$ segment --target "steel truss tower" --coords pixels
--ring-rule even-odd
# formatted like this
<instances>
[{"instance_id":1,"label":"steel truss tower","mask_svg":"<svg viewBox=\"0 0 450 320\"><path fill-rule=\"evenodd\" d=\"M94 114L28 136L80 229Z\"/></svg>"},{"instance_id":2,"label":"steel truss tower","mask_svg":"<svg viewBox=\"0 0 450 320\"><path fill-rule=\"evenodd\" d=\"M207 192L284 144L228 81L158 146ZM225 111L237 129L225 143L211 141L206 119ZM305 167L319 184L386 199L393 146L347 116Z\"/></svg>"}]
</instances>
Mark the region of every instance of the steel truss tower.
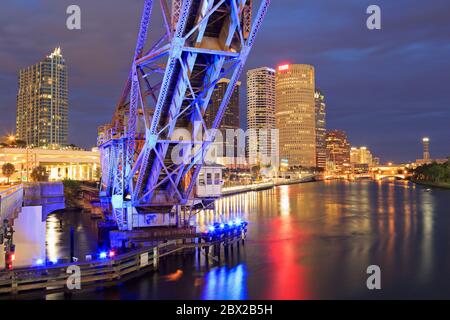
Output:
<instances>
[{"instance_id":1,"label":"steel truss tower","mask_svg":"<svg viewBox=\"0 0 450 320\"><path fill-rule=\"evenodd\" d=\"M114 216L120 230L131 230L133 226L133 216L136 212L169 213L175 205L185 205L192 197L193 189L205 155L214 138L234 89L267 11L271 0L262 0L256 15L252 20L252 0L173 0L170 6L166 0L146 0L135 52L130 73L117 107L111 124L100 128L98 142L101 151L102 173L101 195L111 198ZM216 84L223 77L231 78L222 102L211 127L207 127L203 117ZM147 49L147 39L154 2L158 3L164 26L163 35ZM174 154L183 160L174 162Z\"/></svg>"}]
</instances>

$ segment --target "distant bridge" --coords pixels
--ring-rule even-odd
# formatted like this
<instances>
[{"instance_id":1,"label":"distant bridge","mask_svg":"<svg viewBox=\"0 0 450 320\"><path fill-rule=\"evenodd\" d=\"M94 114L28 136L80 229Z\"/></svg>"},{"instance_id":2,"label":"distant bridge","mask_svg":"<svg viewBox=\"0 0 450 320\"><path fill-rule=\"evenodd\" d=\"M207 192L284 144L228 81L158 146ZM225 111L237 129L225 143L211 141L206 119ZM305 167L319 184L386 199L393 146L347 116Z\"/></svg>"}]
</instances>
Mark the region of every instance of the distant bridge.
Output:
<instances>
[{"instance_id":1,"label":"distant bridge","mask_svg":"<svg viewBox=\"0 0 450 320\"><path fill-rule=\"evenodd\" d=\"M406 179L406 175L402 174L389 174L385 175L381 174L380 175L376 175L375 178L377 180L382 180L387 178L391 178L402 179L402 180Z\"/></svg>"},{"instance_id":2,"label":"distant bridge","mask_svg":"<svg viewBox=\"0 0 450 320\"><path fill-rule=\"evenodd\" d=\"M405 179L410 176L410 174L407 167L403 165L399 165L387 164L389 165L379 166L371 168L371 174L375 180L382 180L388 178Z\"/></svg>"},{"instance_id":3,"label":"distant bridge","mask_svg":"<svg viewBox=\"0 0 450 320\"><path fill-rule=\"evenodd\" d=\"M401 179L403 180L409 178L411 175L408 169L405 165L396 165L389 163L391 164L384 165L368 168L365 172L353 173L348 173L337 175L327 176L324 178L334 178L354 180L365 179L381 180L389 178Z\"/></svg>"}]
</instances>

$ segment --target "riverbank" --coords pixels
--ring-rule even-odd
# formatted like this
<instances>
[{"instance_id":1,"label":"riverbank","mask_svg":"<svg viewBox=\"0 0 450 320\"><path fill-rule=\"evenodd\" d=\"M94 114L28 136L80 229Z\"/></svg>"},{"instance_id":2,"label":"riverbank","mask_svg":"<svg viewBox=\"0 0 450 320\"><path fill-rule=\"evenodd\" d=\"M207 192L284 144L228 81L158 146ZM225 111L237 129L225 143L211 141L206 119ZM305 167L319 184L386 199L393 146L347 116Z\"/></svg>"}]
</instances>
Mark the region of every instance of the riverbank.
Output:
<instances>
[{"instance_id":1,"label":"riverbank","mask_svg":"<svg viewBox=\"0 0 450 320\"><path fill-rule=\"evenodd\" d=\"M280 179L276 181L262 183L247 185L238 186L225 188L222 189L222 195L227 196L254 191L260 191L264 190L271 189L277 186L296 184L303 183L312 182L316 181L314 175L309 176L298 179Z\"/></svg>"},{"instance_id":2,"label":"riverbank","mask_svg":"<svg viewBox=\"0 0 450 320\"><path fill-rule=\"evenodd\" d=\"M415 183L416 184L430 187L439 188L450 190L450 183L438 183L427 181L423 181L412 179L411 178L411 182Z\"/></svg>"}]
</instances>

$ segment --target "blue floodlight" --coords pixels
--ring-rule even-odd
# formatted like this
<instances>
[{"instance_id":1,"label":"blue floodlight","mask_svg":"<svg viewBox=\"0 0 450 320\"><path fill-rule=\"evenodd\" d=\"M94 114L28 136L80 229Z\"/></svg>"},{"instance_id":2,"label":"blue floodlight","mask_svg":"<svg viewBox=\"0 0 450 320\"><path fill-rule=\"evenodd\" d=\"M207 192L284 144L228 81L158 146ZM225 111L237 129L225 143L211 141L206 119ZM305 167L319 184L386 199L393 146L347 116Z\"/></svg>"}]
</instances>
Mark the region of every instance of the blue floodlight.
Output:
<instances>
[{"instance_id":1,"label":"blue floodlight","mask_svg":"<svg viewBox=\"0 0 450 320\"><path fill-rule=\"evenodd\" d=\"M107 252L103 251L99 254L100 259L106 259L107 255Z\"/></svg>"},{"instance_id":2,"label":"blue floodlight","mask_svg":"<svg viewBox=\"0 0 450 320\"><path fill-rule=\"evenodd\" d=\"M224 229L225 228L225 224L223 223L220 224L220 229Z\"/></svg>"},{"instance_id":3,"label":"blue floodlight","mask_svg":"<svg viewBox=\"0 0 450 320\"><path fill-rule=\"evenodd\" d=\"M43 259L40 258L36 260L36 265L40 266L44 264L44 263Z\"/></svg>"}]
</instances>

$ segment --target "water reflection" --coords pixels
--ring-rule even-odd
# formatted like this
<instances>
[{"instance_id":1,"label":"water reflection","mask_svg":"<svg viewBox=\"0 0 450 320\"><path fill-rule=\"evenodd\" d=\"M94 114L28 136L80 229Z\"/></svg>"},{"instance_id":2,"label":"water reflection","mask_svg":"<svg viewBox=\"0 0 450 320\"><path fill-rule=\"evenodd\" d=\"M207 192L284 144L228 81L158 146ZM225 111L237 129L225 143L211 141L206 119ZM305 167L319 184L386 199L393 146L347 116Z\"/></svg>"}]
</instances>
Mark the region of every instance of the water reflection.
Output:
<instances>
[{"instance_id":1,"label":"water reflection","mask_svg":"<svg viewBox=\"0 0 450 320\"><path fill-rule=\"evenodd\" d=\"M239 217L249 221L249 232L245 246L220 264L210 260L207 266L204 256L188 258L184 256L170 258L159 272L101 293L90 294L88 298L135 299L187 299L260 299L405 298L450 298L450 202L449 191L437 189L426 193L423 188L406 182L385 181L381 182L363 181L351 182L331 181L278 187L274 189L231 196L218 200L215 208L192 217L202 227L217 221L226 221ZM68 231L71 225L76 229L77 255L95 250L96 228L90 220L79 213L69 214L65 213L49 218L47 222L47 256L63 257L68 255ZM365 284L367 279L366 268L372 264L380 265L382 272L382 294L368 291Z\"/></svg>"},{"instance_id":2,"label":"water reflection","mask_svg":"<svg viewBox=\"0 0 450 320\"><path fill-rule=\"evenodd\" d=\"M64 263L70 261L70 231L72 227L74 231L74 250L75 256L80 261L84 261L86 255L97 253L98 237L97 222L91 219L89 214L83 213L80 211L61 211L51 214L43 222L41 207L25 207L14 221L14 242L16 246L16 260L14 264L15 267L27 266L40 264L45 261L54 263L59 262Z\"/></svg>"},{"instance_id":3,"label":"water reflection","mask_svg":"<svg viewBox=\"0 0 450 320\"><path fill-rule=\"evenodd\" d=\"M290 213L290 206L289 191L289 187L287 186L281 186L280 189L281 198L280 201L280 205L281 215L286 216L288 216Z\"/></svg>"},{"instance_id":4,"label":"water reflection","mask_svg":"<svg viewBox=\"0 0 450 320\"><path fill-rule=\"evenodd\" d=\"M87 255L95 255L98 251L98 232L96 220L91 220L89 213L84 213L81 211L76 210L74 211L69 211L53 213L47 217L46 224L45 242L46 256L47 260L51 262L69 262L71 258L70 237L71 229L73 229L74 237L74 253L78 261L84 261Z\"/></svg>"},{"instance_id":5,"label":"water reflection","mask_svg":"<svg viewBox=\"0 0 450 320\"><path fill-rule=\"evenodd\" d=\"M51 215L47 218L46 239L46 254L48 261L54 262L54 263L58 261L58 246L61 246L61 242L60 244L58 240L62 237L57 237L61 234L60 226L60 222L56 215Z\"/></svg>"},{"instance_id":6,"label":"water reflection","mask_svg":"<svg viewBox=\"0 0 450 320\"><path fill-rule=\"evenodd\" d=\"M421 281L425 282L428 277L432 276L433 260L433 249L432 251L433 243L433 210L434 212L432 195L426 192L421 194L421 199L420 201L422 209L422 222L423 226L422 235L422 246L420 247L422 259L421 258L420 269Z\"/></svg>"},{"instance_id":7,"label":"water reflection","mask_svg":"<svg viewBox=\"0 0 450 320\"><path fill-rule=\"evenodd\" d=\"M330 182L279 187L273 190L257 192L230 197L218 201L218 214L225 216L239 212L243 213L250 222L249 243L247 247L248 259L246 263L249 270L255 269L259 273L253 276L263 281L249 279L249 296L253 298L288 299L350 297L363 297L370 296L365 287L366 269L369 264L381 265L386 283L386 291L408 293L411 283L426 284L432 289L432 272L442 268L437 263L435 238L436 234L435 222L437 218L448 224L449 216L444 214L445 207L435 205L442 202L445 196L438 191L426 194L423 189L405 181L374 182L370 181L346 182ZM439 233L439 237L449 238L447 234ZM439 254L446 254L449 244ZM450 264L446 258L446 266Z\"/></svg>"},{"instance_id":8,"label":"water reflection","mask_svg":"<svg viewBox=\"0 0 450 320\"><path fill-rule=\"evenodd\" d=\"M247 299L247 273L245 264L240 264L230 269L228 266L226 266L215 268L207 273L205 276L205 285L202 294L202 299L209 300L242 300Z\"/></svg>"}]
</instances>

